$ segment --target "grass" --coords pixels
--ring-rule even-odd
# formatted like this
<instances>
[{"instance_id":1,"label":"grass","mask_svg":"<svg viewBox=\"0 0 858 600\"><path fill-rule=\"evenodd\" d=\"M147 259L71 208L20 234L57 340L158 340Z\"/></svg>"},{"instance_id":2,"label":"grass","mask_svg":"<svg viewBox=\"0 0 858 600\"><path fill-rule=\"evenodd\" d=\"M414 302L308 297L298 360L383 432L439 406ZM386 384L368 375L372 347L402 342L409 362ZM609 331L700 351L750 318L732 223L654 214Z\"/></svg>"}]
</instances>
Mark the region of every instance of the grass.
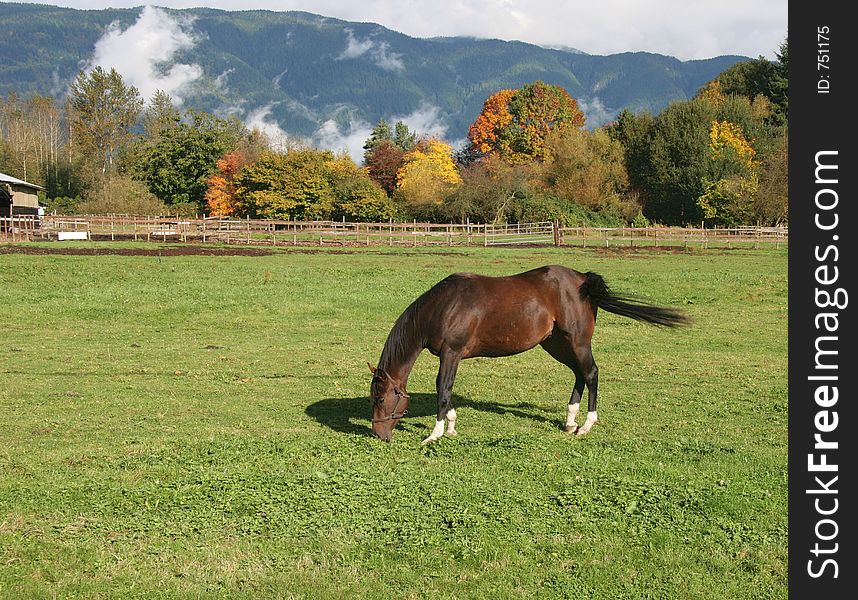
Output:
<instances>
[{"instance_id":1,"label":"grass","mask_svg":"<svg viewBox=\"0 0 858 600\"><path fill-rule=\"evenodd\" d=\"M787 250L605 253L596 249L441 249L374 249L309 253L289 248L265 257L51 256L0 254L0 377L0 597L199 598L787 598ZM663 330L600 312L593 347L600 370L599 424L583 439L560 431L573 378L540 349L507 358L463 362L454 389L460 436L420 446L434 422L434 380L438 360L424 352L411 375L411 412L388 446L369 437L368 361L375 364L391 324L412 299L452 271L509 274L551 262L601 273L615 289L688 310L696 324L684 330Z\"/></svg>"}]
</instances>

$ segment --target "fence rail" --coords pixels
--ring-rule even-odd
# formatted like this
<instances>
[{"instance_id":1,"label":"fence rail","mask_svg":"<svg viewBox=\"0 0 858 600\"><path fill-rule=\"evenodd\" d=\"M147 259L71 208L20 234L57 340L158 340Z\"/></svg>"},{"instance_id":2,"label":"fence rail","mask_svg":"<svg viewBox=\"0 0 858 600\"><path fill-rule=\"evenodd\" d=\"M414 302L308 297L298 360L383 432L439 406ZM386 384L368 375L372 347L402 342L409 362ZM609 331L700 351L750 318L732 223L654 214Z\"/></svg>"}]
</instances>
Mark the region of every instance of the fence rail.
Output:
<instances>
[{"instance_id":1,"label":"fence rail","mask_svg":"<svg viewBox=\"0 0 858 600\"><path fill-rule=\"evenodd\" d=\"M542 222L508 224L500 225L489 224L485 226L484 237L485 246L494 245L542 244L556 244L555 236L557 229L554 223L550 221Z\"/></svg>"},{"instance_id":2,"label":"fence rail","mask_svg":"<svg viewBox=\"0 0 858 600\"><path fill-rule=\"evenodd\" d=\"M42 218L30 216L0 217L0 241L64 240L69 239L159 241L260 245L471 246L495 246L550 245L568 247L612 247L675 246L709 248L779 246L788 242L788 230L784 227L690 228L672 227L562 227L556 221L502 225L468 223L456 224L441 224L413 222L357 223L338 221L285 221L217 218L195 219L109 215L105 216L47 216Z\"/></svg>"}]
</instances>

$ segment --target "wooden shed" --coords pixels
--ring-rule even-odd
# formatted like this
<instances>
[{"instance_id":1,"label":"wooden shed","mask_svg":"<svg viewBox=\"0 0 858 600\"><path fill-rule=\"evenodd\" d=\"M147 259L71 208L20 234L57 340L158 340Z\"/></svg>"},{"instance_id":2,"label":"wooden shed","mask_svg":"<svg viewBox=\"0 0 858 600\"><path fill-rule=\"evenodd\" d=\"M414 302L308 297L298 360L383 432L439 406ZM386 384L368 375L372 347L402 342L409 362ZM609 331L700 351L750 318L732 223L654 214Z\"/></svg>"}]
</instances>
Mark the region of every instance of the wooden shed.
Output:
<instances>
[{"instance_id":1,"label":"wooden shed","mask_svg":"<svg viewBox=\"0 0 858 600\"><path fill-rule=\"evenodd\" d=\"M21 215L38 215L38 191L43 190L41 186L24 181L0 172L0 217L5 217Z\"/></svg>"}]
</instances>

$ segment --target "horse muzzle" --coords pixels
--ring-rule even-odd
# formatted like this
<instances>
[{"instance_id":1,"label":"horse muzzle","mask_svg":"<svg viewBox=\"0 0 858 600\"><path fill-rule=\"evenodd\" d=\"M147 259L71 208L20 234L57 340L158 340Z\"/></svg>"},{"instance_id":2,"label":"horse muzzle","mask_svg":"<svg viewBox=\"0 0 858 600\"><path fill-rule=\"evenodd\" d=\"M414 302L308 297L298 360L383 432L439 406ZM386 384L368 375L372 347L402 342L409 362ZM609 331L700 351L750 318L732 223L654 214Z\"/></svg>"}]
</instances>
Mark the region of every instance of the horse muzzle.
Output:
<instances>
[{"instance_id":1,"label":"horse muzzle","mask_svg":"<svg viewBox=\"0 0 858 600\"><path fill-rule=\"evenodd\" d=\"M372 432L374 436L383 441L389 443L392 438L392 429L383 432L374 430Z\"/></svg>"}]
</instances>

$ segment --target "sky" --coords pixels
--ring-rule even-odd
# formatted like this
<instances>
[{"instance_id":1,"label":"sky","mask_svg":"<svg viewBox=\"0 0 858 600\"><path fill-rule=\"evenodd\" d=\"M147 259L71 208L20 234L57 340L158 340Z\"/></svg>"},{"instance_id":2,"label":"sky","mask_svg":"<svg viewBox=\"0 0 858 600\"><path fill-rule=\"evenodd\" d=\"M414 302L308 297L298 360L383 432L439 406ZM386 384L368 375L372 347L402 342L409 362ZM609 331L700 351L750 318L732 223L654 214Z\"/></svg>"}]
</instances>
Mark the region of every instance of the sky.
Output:
<instances>
[{"instance_id":1,"label":"sky","mask_svg":"<svg viewBox=\"0 0 858 600\"><path fill-rule=\"evenodd\" d=\"M279 11L300 10L350 21L371 22L413 37L464 36L522 41L539 45L572 47L588 53L602 55L630 51L646 51L673 56L683 60L700 59L729 54L772 59L787 33L787 0L630 0L362 0L358 1L338 0L162 0L152 5L171 8L207 7L228 10L266 9ZM124 8L146 5L142 0L78 0L52 1L24 0L37 3L81 9Z\"/></svg>"}]
</instances>

